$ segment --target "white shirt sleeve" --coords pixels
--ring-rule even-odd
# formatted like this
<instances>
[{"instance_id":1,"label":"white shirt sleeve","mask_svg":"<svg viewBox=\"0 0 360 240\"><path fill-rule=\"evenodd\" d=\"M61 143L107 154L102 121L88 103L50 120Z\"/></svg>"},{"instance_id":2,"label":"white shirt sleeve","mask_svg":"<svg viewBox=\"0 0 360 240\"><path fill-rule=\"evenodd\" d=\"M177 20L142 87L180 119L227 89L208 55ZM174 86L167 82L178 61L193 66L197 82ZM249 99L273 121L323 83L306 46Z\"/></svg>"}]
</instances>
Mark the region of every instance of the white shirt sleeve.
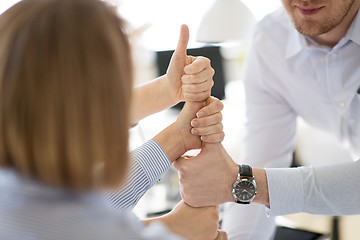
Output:
<instances>
[{"instance_id":1,"label":"white shirt sleeve","mask_svg":"<svg viewBox=\"0 0 360 240\"><path fill-rule=\"evenodd\" d=\"M360 161L359 161L312 167L302 167L290 169L266 169L270 201L270 208L268 212L271 215L281 215L299 212L304 212L313 214L332 215L345 215L360 214Z\"/></svg>"},{"instance_id":2,"label":"white shirt sleeve","mask_svg":"<svg viewBox=\"0 0 360 240\"><path fill-rule=\"evenodd\" d=\"M266 38L261 29L257 29L253 38L253 45L249 51L246 66L244 70L244 81L246 116L245 137L243 143L243 147L242 164L248 164L254 167L288 167L291 165L292 157L295 145L296 123L296 114L283 97L277 92L282 90L273 84L277 82L279 72L274 71L272 63L262 57L267 54L266 50L274 47L272 46L266 46L269 42ZM231 208L226 208L224 215L224 230L228 232L230 239L271 239L275 228L275 220L266 216L265 207L254 204L251 208L232 204ZM236 222L230 219L238 219ZM246 219L246 221L241 221L241 219Z\"/></svg>"}]
</instances>

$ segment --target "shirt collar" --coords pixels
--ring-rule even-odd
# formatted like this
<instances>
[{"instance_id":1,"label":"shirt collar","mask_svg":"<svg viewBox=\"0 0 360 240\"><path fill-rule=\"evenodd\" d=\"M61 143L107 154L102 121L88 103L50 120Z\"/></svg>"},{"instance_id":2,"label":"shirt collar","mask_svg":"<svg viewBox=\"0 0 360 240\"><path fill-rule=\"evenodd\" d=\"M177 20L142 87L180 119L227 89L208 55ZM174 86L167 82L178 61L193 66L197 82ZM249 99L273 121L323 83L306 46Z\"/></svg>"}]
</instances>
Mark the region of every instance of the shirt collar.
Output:
<instances>
[{"instance_id":1,"label":"shirt collar","mask_svg":"<svg viewBox=\"0 0 360 240\"><path fill-rule=\"evenodd\" d=\"M286 59L290 58L298 53L303 49L309 46L304 35L300 34L294 27L292 22L289 22L290 25L291 23L290 31L288 37L287 48L286 46L285 57Z\"/></svg>"},{"instance_id":2,"label":"shirt collar","mask_svg":"<svg viewBox=\"0 0 360 240\"><path fill-rule=\"evenodd\" d=\"M303 35L296 30L291 22L288 23L291 24L291 29L289 33L287 45L285 53L285 58L287 59L292 57L298 53L302 50L310 47L309 43L304 35ZM360 12L359 10L348 30L344 38L344 39L348 39L351 40L357 44L360 45Z\"/></svg>"},{"instance_id":3,"label":"shirt collar","mask_svg":"<svg viewBox=\"0 0 360 240\"><path fill-rule=\"evenodd\" d=\"M345 37L351 40L357 44L360 45L360 11L358 11L358 12L349 28L347 32Z\"/></svg>"}]
</instances>

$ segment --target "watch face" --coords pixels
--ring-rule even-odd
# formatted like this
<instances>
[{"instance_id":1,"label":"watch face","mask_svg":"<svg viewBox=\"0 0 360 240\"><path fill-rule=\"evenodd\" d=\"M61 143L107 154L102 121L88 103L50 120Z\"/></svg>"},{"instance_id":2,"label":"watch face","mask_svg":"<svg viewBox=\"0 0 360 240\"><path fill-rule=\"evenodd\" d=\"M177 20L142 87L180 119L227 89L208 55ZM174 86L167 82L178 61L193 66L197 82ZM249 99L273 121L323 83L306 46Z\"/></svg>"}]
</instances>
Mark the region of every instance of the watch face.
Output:
<instances>
[{"instance_id":1,"label":"watch face","mask_svg":"<svg viewBox=\"0 0 360 240\"><path fill-rule=\"evenodd\" d=\"M246 201L247 201L253 198L256 192L256 190L254 185L251 180L246 179L242 179L235 187L234 192L235 190L235 194L239 200Z\"/></svg>"}]
</instances>

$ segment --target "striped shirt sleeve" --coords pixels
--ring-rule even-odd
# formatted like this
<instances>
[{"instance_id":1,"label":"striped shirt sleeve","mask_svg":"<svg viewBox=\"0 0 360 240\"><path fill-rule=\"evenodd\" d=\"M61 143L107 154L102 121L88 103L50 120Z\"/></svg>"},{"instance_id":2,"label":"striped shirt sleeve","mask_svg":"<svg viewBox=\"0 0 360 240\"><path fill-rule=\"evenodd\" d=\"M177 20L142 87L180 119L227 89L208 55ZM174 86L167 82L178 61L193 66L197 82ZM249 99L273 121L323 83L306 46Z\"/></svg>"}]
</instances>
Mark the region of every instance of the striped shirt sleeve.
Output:
<instances>
[{"instance_id":1,"label":"striped shirt sleeve","mask_svg":"<svg viewBox=\"0 0 360 240\"><path fill-rule=\"evenodd\" d=\"M115 210L132 209L146 192L149 189L160 180L162 176L170 167L171 163L167 155L158 143L154 140L150 140L138 148L131 153L131 157L130 172L125 184L119 191L105 193L105 198Z\"/></svg>"}]
</instances>

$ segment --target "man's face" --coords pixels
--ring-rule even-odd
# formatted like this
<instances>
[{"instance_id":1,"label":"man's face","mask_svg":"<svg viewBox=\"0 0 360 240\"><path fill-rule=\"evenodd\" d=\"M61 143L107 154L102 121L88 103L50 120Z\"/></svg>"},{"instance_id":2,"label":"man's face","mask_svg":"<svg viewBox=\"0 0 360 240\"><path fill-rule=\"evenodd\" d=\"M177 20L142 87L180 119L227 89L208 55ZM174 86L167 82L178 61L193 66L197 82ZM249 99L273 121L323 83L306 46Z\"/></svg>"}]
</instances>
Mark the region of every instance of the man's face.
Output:
<instances>
[{"instance_id":1,"label":"man's face","mask_svg":"<svg viewBox=\"0 0 360 240\"><path fill-rule=\"evenodd\" d=\"M356 0L281 0L296 29L302 34L309 36L317 36L328 32L333 29L340 24L349 12L355 1Z\"/></svg>"}]
</instances>

